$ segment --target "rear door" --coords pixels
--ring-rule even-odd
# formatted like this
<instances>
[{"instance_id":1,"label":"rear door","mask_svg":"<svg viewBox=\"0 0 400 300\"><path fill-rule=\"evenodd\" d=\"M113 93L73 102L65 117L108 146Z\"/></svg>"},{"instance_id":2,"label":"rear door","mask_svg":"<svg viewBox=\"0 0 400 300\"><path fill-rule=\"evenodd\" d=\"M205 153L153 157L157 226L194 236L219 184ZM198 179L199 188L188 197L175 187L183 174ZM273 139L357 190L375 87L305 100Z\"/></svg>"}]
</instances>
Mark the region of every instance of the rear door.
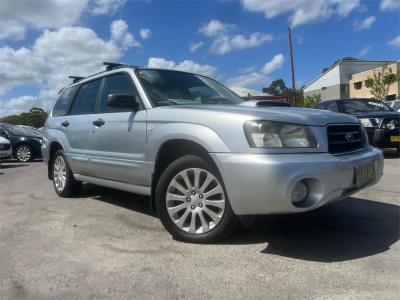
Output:
<instances>
[{"instance_id":1,"label":"rear door","mask_svg":"<svg viewBox=\"0 0 400 300\"><path fill-rule=\"evenodd\" d=\"M64 131L68 144L65 148L66 155L74 173L83 175L92 176L94 171L89 161L92 150L90 146L90 138L93 133L94 126L93 122L96 118L95 113L97 100L102 79L97 79L89 82L82 83L79 88L72 103L70 111L68 115L59 118L60 128Z\"/></svg>"},{"instance_id":2,"label":"rear door","mask_svg":"<svg viewBox=\"0 0 400 300\"><path fill-rule=\"evenodd\" d=\"M132 111L131 109L111 107L107 105L107 99L110 94L117 94L132 95L140 99L138 91L131 77L128 73L122 72L105 77L104 80L97 113L95 118L99 125L94 127L91 139L92 156L92 163L97 170L96 177L139 185L149 185L150 180L147 161L146 118L146 110Z\"/></svg>"}]
</instances>

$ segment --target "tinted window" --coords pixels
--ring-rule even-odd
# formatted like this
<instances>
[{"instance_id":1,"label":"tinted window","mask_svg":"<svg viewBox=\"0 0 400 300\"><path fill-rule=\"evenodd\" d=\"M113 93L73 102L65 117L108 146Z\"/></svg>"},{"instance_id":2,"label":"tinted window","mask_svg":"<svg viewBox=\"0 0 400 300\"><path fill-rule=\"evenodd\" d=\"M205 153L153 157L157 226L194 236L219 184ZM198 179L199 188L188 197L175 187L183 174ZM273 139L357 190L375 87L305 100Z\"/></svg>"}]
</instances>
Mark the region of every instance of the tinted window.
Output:
<instances>
[{"instance_id":1,"label":"tinted window","mask_svg":"<svg viewBox=\"0 0 400 300\"><path fill-rule=\"evenodd\" d=\"M338 107L336 102L329 102L328 104L327 102L325 109L330 111L337 112L338 112Z\"/></svg>"},{"instance_id":2,"label":"tinted window","mask_svg":"<svg viewBox=\"0 0 400 300\"><path fill-rule=\"evenodd\" d=\"M101 81L101 79L82 84L80 87L76 97L72 106L71 113L72 115L85 114L91 114L95 112L96 101Z\"/></svg>"},{"instance_id":3,"label":"tinted window","mask_svg":"<svg viewBox=\"0 0 400 300\"><path fill-rule=\"evenodd\" d=\"M319 103L316 107L318 109L324 110L326 107L326 103L322 102L323 103Z\"/></svg>"},{"instance_id":4,"label":"tinted window","mask_svg":"<svg viewBox=\"0 0 400 300\"><path fill-rule=\"evenodd\" d=\"M119 108L111 107L107 105L107 101L108 95L113 94L131 95L136 96L139 100L139 94L129 74L115 74L117 75L110 76L105 78L100 104L99 113L105 113L120 112L133 111L128 108Z\"/></svg>"},{"instance_id":5,"label":"tinted window","mask_svg":"<svg viewBox=\"0 0 400 300\"><path fill-rule=\"evenodd\" d=\"M63 90L62 94L61 94L56 103L53 109L52 114L53 117L62 116L66 115L68 113L68 109L78 87L79 86L74 86Z\"/></svg>"}]
</instances>

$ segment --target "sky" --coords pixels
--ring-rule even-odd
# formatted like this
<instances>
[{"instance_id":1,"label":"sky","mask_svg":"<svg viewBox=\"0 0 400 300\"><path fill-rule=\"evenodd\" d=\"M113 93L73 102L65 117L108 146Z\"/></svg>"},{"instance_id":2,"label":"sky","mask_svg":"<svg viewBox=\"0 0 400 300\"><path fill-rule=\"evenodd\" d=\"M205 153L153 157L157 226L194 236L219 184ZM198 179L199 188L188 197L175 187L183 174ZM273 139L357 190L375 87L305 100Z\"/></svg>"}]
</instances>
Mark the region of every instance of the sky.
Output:
<instances>
[{"instance_id":1,"label":"sky","mask_svg":"<svg viewBox=\"0 0 400 300\"><path fill-rule=\"evenodd\" d=\"M183 70L208 75L229 86L239 86L260 90L274 79L282 78L289 87L291 83L290 59L287 34L289 25L292 30L296 85L301 86L309 82L320 74L322 69L341 57L351 56L367 60L400 60L400 0L203 0L174 1L164 0L0 0L0 117L26 111L35 106L50 110L56 99L58 90L71 82L68 75L85 76L103 70L102 61L120 62L135 65Z\"/></svg>"}]
</instances>

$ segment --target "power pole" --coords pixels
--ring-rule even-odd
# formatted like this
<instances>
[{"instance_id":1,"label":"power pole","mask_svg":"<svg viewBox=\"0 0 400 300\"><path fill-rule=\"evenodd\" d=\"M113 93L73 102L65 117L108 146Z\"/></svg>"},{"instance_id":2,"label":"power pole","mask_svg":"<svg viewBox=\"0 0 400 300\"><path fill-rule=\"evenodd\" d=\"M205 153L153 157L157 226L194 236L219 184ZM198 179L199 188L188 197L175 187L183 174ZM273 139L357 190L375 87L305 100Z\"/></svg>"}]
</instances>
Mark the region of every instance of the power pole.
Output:
<instances>
[{"instance_id":1,"label":"power pole","mask_svg":"<svg viewBox=\"0 0 400 300\"><path fill-rule=\"evenodd\" d=\"M295 106L296 106L296 90L295 83L294 66L293 57L292 42L291 33L291 29L289 26L288 28L289 45L290 51L291 68L292 84L293 95L292 98L292 105Z\"/></svg>"}]
</instances>

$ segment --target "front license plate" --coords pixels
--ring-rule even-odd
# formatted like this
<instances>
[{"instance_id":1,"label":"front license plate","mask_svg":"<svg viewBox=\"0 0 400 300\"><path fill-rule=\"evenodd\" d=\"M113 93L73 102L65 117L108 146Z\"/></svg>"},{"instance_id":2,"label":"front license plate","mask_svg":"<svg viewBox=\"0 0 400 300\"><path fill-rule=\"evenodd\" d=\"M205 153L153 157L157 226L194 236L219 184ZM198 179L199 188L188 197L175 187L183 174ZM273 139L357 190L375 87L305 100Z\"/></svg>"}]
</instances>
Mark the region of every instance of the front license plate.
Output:
<instances>
[{"instance_id":1,"label":"front license plate","mask_svg":"<svg viewBox=\"0 0 400 300\"><path fill-rule=\"evenodd\" d=\"M364 164L356 167L355 169L355 173L356 185L358 186L362 186L374 180L375 178L375 174L374 163L372 162L370 163Z\"/></svg>"},{"instance_id":2,"label":"front license plate","mask_svg":"<svg viewBox=\"0 0 400 300\"><path fill-rule=\"evenodd\" d=\"M400 142L400 136L391 136L390 138L391 142Z\"/></svg>"}]
</instances>

